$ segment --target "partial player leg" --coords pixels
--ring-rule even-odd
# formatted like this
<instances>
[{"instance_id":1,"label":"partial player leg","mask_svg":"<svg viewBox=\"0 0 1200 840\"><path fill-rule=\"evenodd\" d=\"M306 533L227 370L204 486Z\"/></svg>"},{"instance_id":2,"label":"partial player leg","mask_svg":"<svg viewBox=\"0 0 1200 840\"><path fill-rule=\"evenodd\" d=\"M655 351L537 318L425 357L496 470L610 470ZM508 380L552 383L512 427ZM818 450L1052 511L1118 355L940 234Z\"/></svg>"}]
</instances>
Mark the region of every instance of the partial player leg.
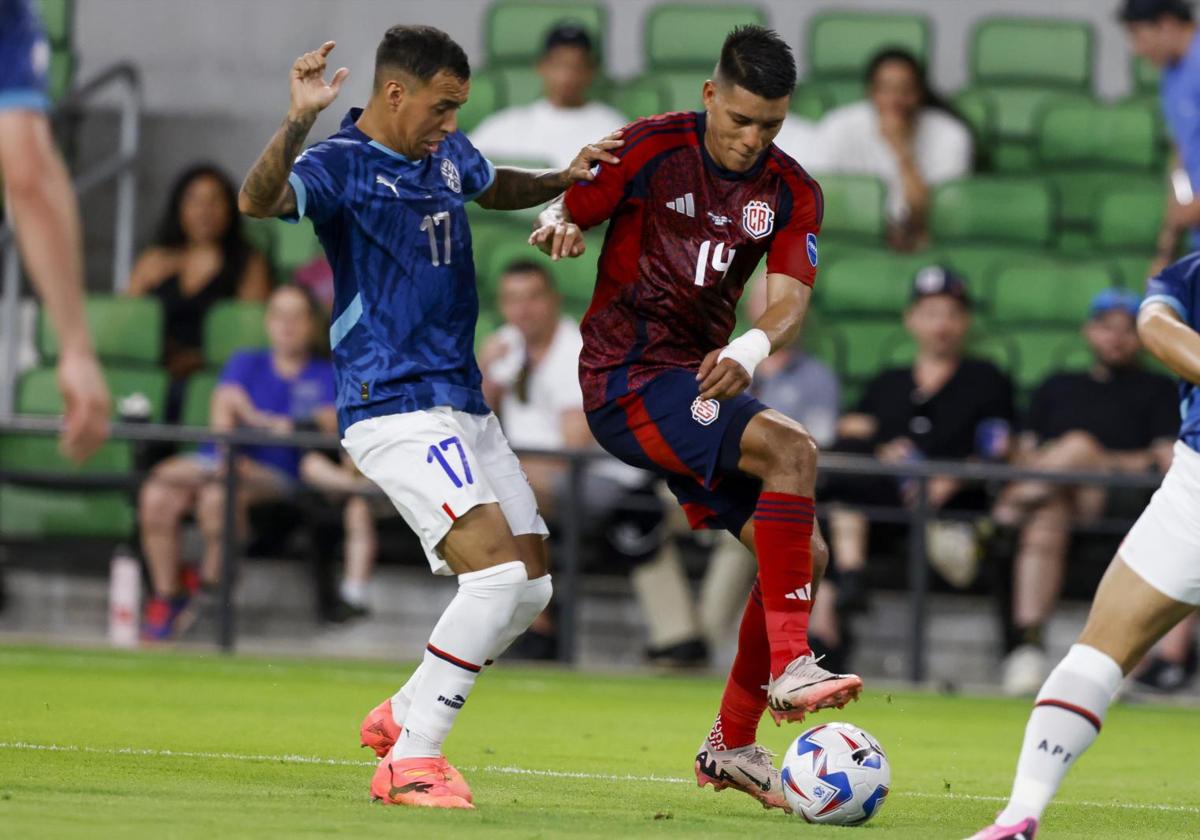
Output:
<instances>
[{"instance_id":1,"label":"partial player leg","mask_svg":"<svg viewBox=\"0 0 1200 840\"><path fill-rule=\"evenodd\" d=\"M754 514L751 542L757 558L770 651L770 682L768 686L768 705L776 722L802 720L806 713L829 707L842 707L861 692L862 682L858 676L832 674L819 666L808 644L808 623L812 607L814 574L812 543L815 519L814 493L818 447L803 426L771 409L754 415L741 436L739 469L762 480L762 489Z\"/></svg>"},{"instance_id":2,"label":"partial player leg","mask_svg":"<svg viewBox=\"0 0 1200 840\"><path fill-rule=\"evenodd\" d=\"M1026 729L1011 798L994 825L976 835L973 840L1002 840L1023 835L1032 839L1042 815L1068 771L1098 735L1112 699L1122 681L1153 644L1196 607L1172 599L1146 582L1118 556L1111 564L1100 585L1085 629L1066 657L1054 669L1040 691Z\"/></svg>"}]
</instances>

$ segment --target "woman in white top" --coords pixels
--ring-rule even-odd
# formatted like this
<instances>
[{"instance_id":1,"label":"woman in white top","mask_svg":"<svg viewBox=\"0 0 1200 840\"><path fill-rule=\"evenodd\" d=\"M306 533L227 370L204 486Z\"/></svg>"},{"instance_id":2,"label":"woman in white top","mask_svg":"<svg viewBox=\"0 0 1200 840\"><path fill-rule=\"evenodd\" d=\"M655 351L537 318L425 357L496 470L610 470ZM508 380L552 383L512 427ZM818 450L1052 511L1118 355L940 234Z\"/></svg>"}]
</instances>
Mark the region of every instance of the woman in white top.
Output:
<instances>
[{"instance_id":1,"label":"woman in white top","mask_svg":"<svg viewBox=\"0 0 1200 840\"><path fill-rule=\"evenodd\" d=\"M912 54L900 49L885 49L873 58L866 71L868 99L830 111L819 124L814 165L819 171L876 175L888 185L887 211L889 224L889 243L898 250L915 250L928 242L927 219L932 185L966 176L972 167L973 143L969 129L930 88L922 65Z\"/></svg>"}]
</instances>

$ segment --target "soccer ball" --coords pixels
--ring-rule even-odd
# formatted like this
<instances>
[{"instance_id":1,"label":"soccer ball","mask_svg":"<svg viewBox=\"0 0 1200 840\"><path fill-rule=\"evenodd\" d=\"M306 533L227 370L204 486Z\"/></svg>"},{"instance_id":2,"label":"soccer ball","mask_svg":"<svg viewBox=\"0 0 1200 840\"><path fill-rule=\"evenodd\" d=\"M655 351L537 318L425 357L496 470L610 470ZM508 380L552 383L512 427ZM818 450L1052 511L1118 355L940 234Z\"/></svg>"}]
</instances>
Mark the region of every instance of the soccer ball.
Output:
<instances>
[{"instance_id":1,"label":"soccer ball","mask_svg":"<svg viewBox=\"0 0 1200 840\"><path fill-rule=\"evenodd\" d=\"M878 813L888 795L891 781L889 761L875 738L865 731L848 723L835 722L817 726L800 735L791 745L782 760L781 773L784 797L793 813L808 822L848 826L862 824Z\"/></svg>"}]
</instances>

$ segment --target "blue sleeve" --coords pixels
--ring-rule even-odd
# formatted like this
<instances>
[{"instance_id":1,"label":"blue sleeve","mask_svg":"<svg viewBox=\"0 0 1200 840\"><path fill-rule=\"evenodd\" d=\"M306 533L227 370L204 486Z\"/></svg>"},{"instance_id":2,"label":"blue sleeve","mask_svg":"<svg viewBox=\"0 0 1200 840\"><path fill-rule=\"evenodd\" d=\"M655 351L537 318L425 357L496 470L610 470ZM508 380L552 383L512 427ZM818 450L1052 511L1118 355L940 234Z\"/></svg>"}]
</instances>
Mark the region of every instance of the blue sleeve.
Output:
<instances>
[{"instance_id":1,"label":"blue sleeve","mask_svg":"<svg viewBox=\"0 0 1200 840\"><path fill-rule=\"evenodd\" d=\"M37 18L26 4L22 2L14 6L10 3L0 3L0 56L4 56L4 61L0 63L0 111L11 110L47 111L50 103L47 95L49 66L51 51Z\"/></svg>"},{"instance_id":2,"label":"blue sleeve","mask_svg":"<svg viewBox=\"0 0 1200 840\"><path fill-rule=\"evenodd\" d=\"M255 377L254 372L255 363L257 354L252 351L241 351L233 354L222 369L218 384L223 385L231 384L240 386L248 391L250 384Z\"/></svg>"},{"instance_id":3,"label":"blue sleeve","mask_svg":"<svg viewBox=\"0 0 1200 840\"><path fill-rule=\"evenodd\" d=\"M490 188L495 179L495 166L475 148L465 134L458 132L454 135L457 141L454 150L455 165L459 168L464 202L473 201Z\"/></svg>"},{"instance_id":4,"label":"blue sleeve","mask_svg":"<svg viewBox=\"0 0 1200 840\"><path fill-rule=\"evenodd\" d=\"M294 216L281 216L286 222L298 222L300 217L308 216L314 223L323 223L332 217L341 206L344 182L344 166L338 149L327 142L323 142L308 148L296 159L288 180L296 195L297 211Z\"/></svg>"},{"instance_id":5,"label":"blue sleeve","mask_svg":"<svg viewBox=\"0 0 1200 840\"><path fill-rule=\"evenodd\" d=\"M333 368L331 364L327 362L323 362L318 369L318 375L321 386L321 401L323 405L333 405L336 401L336 393Z\"/></svg>"},{"instance_id":6,"label":"blue sleeve","mask_svg":"<svg viewBox=\"0 0 1200 840\"><path fill-rule=\"evenodd\" d=\"M1147 281L1146 295L1141 304L1143 308L1152 303L1162 303L1167 305L1179 314L1182 320L1189 323L1191 315L1185 302L1190 300L1191 273L1184 270L1184 263L1175 263Z\"/></svg>"}]
</instances>

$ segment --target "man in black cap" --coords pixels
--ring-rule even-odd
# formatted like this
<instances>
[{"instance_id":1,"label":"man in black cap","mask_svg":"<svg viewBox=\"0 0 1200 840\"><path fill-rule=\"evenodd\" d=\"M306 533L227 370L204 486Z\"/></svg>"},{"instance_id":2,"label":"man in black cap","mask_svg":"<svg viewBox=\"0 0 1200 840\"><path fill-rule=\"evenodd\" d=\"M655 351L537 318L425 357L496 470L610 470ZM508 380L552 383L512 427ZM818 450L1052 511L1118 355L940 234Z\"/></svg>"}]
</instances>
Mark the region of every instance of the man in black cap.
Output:
<instances>
[{"instance_id":1,"label":"man in black cap","mask_svg":"<svg viewBox=\"0 0 1200 840\"><path fill-rule=\"evenodd\" d=\"M1173 145L1172 174L1163 226L1158 239L1156 257L1147 275L1155 275L1174 259L1180 234L1191 231L1191 248L1200 247L1200 202L1194 199L1200 184L1200 44L1191 3L1184 0L1124 0L1117 16L1125 26L1134 53L1162 70L1161 95L1164 113Z\"/></svg>"},{"instance_id":2,"label":"man in black cap","mask_svg":"<svg viewBox=\"0 0 1200 840\"><path fill-rule=\"evenodd\" d=\"M588 101L588 93L597 69L597 61L592 38L584 27L570 22L561 22L546 34L544 50L535 68L543 84L543 98L527 105L516 105L497 112L480 123L470 135L471 142L491 159L542 163L558 168L562 160L570 161L594 136L604 136L628 122L624 115L604 103Z\"/></svg>"},{"instance_id":3,"label":"man in black cap","mask_svg":"<svg viewBox=\"0 0 1200 840\"><path fill-rule=\"evenodd\" d=\"M930 459L1004 459L1007 455L1009 433L1015 412L1011 379L990 363L963 355L972 319L972 301L963 278L946 266L930 265L916 273L904 322L917 347L912 364L882 371L869 382L857 406L839 420L836 451L875 455L882 462L895 464ZM912 507L916 500L915 482L843 476L831 480L825 495L830 501L831 566L836 569L837 582L843 607L858 606L870 541L869 520L852 506ZM948 477L936 477L928 483L930 509L984 511L988 503L982 489ZM948 528L940 529L930 546L931 558L943 543L946 557L955 554L948 547L963 536ZM955 569L938 566L949 579L959 577ZM827 590L824 585L818 593L818 607ZM819 628L830 636L828 624Z\"/></svg>"}]
</instances>

